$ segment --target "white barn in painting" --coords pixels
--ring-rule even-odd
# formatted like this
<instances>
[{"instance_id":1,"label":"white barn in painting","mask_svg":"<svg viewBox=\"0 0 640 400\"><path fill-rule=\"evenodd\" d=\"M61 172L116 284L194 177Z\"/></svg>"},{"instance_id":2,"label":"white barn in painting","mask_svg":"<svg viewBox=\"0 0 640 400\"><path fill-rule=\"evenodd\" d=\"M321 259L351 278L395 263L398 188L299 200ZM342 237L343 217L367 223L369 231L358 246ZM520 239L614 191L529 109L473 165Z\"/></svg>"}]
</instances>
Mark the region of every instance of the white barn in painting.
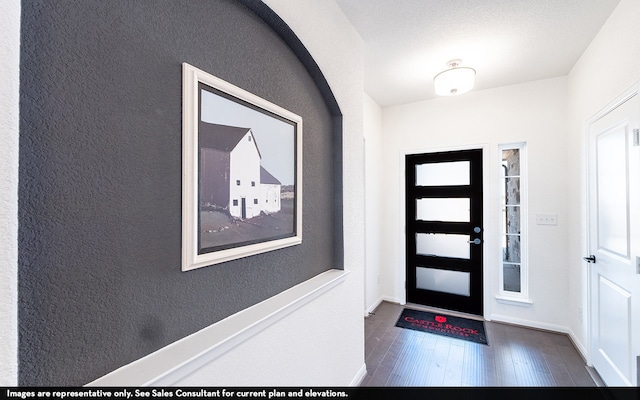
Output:
<instances>
[{"instance_id":1,"label":"white barn in painting","mask_svg":"<svg viewBox=\"0 0 640 400\"><path fill-rule=\"evenodd\" d=\"M250 128L244 128L200 122L199 127L200 173L200 207L210 207L227 210L231 216L244 219L256 217L262 212L271 213L280 211L280 182L261 166L261 155L253 134Z\"/></svg>"}]
</instances>

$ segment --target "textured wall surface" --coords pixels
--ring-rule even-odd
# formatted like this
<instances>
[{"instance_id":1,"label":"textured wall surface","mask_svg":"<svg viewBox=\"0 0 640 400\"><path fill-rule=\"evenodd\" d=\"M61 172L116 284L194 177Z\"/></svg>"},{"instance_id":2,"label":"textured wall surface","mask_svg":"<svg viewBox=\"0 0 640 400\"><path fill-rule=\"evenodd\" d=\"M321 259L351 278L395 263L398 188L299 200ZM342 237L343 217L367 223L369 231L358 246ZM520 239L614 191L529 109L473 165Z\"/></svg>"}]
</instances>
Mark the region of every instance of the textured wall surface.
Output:
<instances>
[{"instance_id":1,"label":"textured wall surface","mask_svg":"<svg viewBox=\"0 0 640 400\"><path fill-rule=\"evenodd\" d=\"M338 191L333 189L340 169L333 166L341 142L335 139L339 126L335 104L326 106L326 88L317 88L314 78L282 39L261 19L237 1L35 1L23 2L21 48L19 232L19 384L24 385L81 385L330 268L341 268L335 237L341 237ZM300 115L304 120L303 245L184 273L180 271L181 239L181 62L198 67Z\"/></svg>"}]
</instances>

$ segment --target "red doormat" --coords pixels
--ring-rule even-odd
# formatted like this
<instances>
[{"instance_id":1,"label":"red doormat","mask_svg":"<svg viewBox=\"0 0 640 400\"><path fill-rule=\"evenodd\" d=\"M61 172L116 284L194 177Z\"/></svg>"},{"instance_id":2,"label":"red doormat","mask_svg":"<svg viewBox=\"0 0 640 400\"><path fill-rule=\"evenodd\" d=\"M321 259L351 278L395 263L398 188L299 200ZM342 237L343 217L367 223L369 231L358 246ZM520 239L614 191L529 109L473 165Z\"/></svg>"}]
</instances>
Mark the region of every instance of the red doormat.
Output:
<instances>
[{"instance_id":1,"label":"red doormat","mask_svg":"<svg viewBox=\"0 0 640 400\"><path fill-rule=\"evenodd\" d=\"M485 329L484 322L465 318L423 311L414 310L405 308L397 321L396 326L408 329L436 334L449 337L461 339L477 343L488 345Z\"/></svg>"}]
</instances>

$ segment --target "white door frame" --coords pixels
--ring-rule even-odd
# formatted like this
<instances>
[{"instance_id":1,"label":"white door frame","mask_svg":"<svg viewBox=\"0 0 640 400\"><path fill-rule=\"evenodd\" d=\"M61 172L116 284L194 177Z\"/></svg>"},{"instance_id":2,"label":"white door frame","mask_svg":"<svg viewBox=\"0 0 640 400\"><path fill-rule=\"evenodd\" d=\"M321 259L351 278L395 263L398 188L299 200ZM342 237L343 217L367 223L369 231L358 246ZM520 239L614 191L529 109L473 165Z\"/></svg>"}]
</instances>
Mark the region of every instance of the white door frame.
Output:
<instances>
[{"instance_id":1,"label":"white door frame","mask_svg":"<svg viewBox=\"0 0 640 400\"><path fill-rule=\"evenodd\" d=\"M486 320L490 320L490 300L493 289L491 277L493 272L490 261L491 251L494 247L496 233L493 228L489 213L490 208L491 182L490 178L491 174L490 164L492 157L488 143L414 149L400 151L399 158L400 182L398 216L400 237L399 238L400 259L398 271L398 281L397 293L401 294L401 304L405 304L407 296L406 281L406 225L405 204L406 200L405 163L405 156L415 154L424 154L442 152L481 149L483 157L483 202L484 238L485 251L483 253L483 301L484 307L483 316Z\"/></svg>"},{"instance_id":2,"label":"white door frame","mask_svg":"<svg viewBox=\"0 0 640 400\"><path fill-rule=\"evenodd\" d=\"M608 104L593 116L586 121L584 129L585 150L584 175L585 189L583 196L586 206L584 215L586 228L585 232L583 252L584 257L591 254L590 243L591 235L590 212L591 208L590 195L591 186L589 174L589 170L591 163L595 161L590 159L591 152L590 135L591 126L596 122L635 96L640 96L640 81L638 81L623 93ZM587 327L586 350L587 365L593 368L593 335L592 313L594 310L594 302L592 290L592 264L588 264L586 284L587 306L586 320Z\"/></svg>"}]
</instances>

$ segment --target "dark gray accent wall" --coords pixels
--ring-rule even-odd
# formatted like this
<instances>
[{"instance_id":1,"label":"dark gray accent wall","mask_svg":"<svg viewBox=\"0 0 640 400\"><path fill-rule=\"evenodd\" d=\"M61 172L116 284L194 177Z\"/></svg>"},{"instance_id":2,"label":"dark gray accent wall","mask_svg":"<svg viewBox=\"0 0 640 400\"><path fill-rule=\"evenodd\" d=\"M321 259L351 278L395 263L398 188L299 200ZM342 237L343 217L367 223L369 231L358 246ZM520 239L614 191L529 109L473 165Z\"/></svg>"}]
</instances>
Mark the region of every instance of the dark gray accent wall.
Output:
<instances>
[{"instance_id":1,"label":"dark gray accent wall","mask_svg":"<svg viewBox=\"0 0 640 400\"><path fill-rule=\"evenodd\" d=\"M19 211L19 385L37 386L78 386L86 383L241 310L255 304L331 268L342 268L341 116L333 95L310 55L287 26L260 1L248 0L63 0L57 1L33 0L22 2ZM187 272L181 272L181 156L182 62L198 67L302 116L303 120L303 241L301 245Z\"/></svg>"}]
</instances>

